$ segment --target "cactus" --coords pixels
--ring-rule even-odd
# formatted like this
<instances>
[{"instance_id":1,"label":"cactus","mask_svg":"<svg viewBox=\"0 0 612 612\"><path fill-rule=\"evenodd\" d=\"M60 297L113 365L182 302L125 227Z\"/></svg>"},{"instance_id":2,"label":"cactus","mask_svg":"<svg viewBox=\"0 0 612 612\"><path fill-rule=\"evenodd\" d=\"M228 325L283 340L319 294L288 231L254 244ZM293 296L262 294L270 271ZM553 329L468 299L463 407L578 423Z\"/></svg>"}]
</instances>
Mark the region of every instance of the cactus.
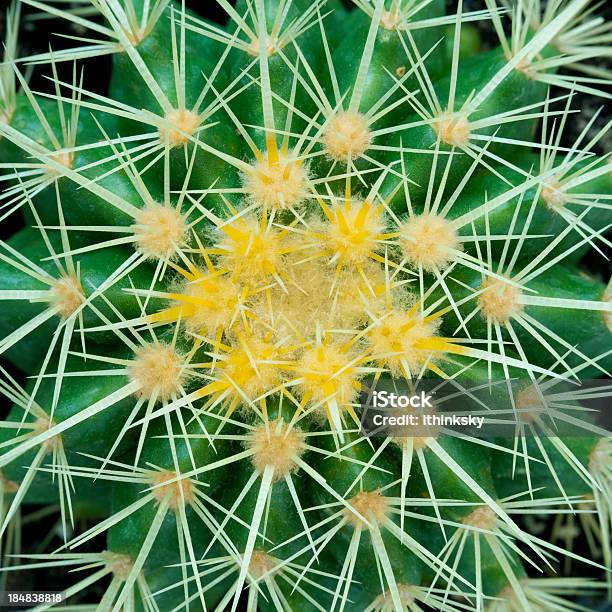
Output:
<instances>
[{"instance_id":1,"label":"cactus","mask_svg":"<svg viewBox=\"0 0 612 612\"><path fill-rule=\"evenodd\" d=\"M611 72L596 60L610 56L612 29L588 0L485 2L477 11L432 0L278 0L216 0L226 22L211 21L174 0L20 0L8 8L0 77L1 219L12 230L0 244L1 392L9 402L0 425L0 544L2 585L46 571L63 587L68 609L127 610L424 610L583 610L579 597L601 602L612 590L612 442L606 429L591 416L588 401L606 396L607 385L575 387L581 381L608 377L612 369L612 292L601 272L609 238L612 178L604 141L612 122L579 110L579 95L607 100ZM474 415L499 413L514 426L514 435L462 435L441 427L373 436L364 429L364 393L387 383L453 389ZM27 55L18 48L22 13L73 28L62 49ZM53 516L63 541L31 551L21 531L44 516ZM113 72L105 92L92 92L82 83L91 59L107 56ZM28 79L33 65L49 79L50 89L38 92ZM488 48L480 33L487 31L497 41ZM567 133L578 115L584 127Z\"/></svg>"}]
</instances>

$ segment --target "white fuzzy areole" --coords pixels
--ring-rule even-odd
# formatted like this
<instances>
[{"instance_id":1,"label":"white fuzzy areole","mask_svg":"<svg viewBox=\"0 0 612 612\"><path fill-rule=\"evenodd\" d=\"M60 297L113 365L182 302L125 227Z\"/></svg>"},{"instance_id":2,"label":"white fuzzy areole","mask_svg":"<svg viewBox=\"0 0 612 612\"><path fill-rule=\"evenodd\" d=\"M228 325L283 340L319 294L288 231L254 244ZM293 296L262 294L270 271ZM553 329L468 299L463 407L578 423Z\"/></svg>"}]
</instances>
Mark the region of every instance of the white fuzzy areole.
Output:
<instances>
[{"instance_id":1,"label":"white fuzzy areole","mask_svg":"<svg viewBox=\"0 0 612 612\"><path fill-rule=\"evenodd\" d=\"M442 115L439 120L432 124L432 128L440 138L442 142L451 146L462 147L466 146L469 142L471 134L471 127L467 117L460 115Z\"/></svg>"},{"instance_id":2,"label":"white fuzzy areole","mask_svg":"<svg viewBox=\"0 0 612 612\"><path fill-rule=\"evenodd\" d=\"M192 503L194 498L193 489L190 478L182 478L178 480L173 480L177 477L177 473L173 471L160 471L153 474L151 478L151 483L155 488L152 489L153 495L158 502L162 502L164 499L168 499L168 509L175 511L184 504L187 505ZM168 481L173 481L166 484L162 484Z\"/></svg>"},{"instance_id":3,"label":"white fuzzy areole","mask_svg":"<svg viewBox=\"0 0 612 612\"><path fill-rule=\"evenodd\" d=\"M415 267L421 266L425 271L441 270L447 267L453 258L453 251L460 249L460 243L456 230L450 222L441 216L429 213L410 217L399 229L400 233L399 243L405 256L410 264Z\"/></svg>"},{"instance_id":4,"label":"white fuzzy areole","mask_svg":"<svg viewBox=\"0 0 612 612\"><path fill-rule=\"evenodd\" d=\"M351 111L340 111L328 123L323 135L323 142L329 156L336 161L346 161L349 157L355 159L361 156L368 150L372 143L372 136L367 119L363 114Z\"/></svg>"},{"instance_id":5,"label":"white fuzzy areole","mask_svg":"<svg viewBox=\"0 0 612 612\"><path fill-rule=\"evenodd\" d=\"M483 283L484 292L480 294L478 301L482 315L489 320L493 322L505 325L510 321L512 317L523 311L523 305L519 302L522 294L520 288L502 280L495 278L488 277Z\"/></svg>"},{"instance_id":6,"label":"white fuzzy areole","mask_svg":"<svg viewBox=\"0 0 612 612\"><path fill-rule=\"evenodd\" d=\"M139 211L132 227L136 241L136 248L149 259L155 260L169 258L175 256L179 248L185 244L187 225L183 216L175 208L155 203L151 203Z\"/></svg>"},{"instance_id":7,"label":"white fuzzy areole","mask_svg":"<svg viewBox=\"0 0 612 612\"><path fill-rule=\"evenodd\" d=\"M185 376L183 370L184 362L182 357L176 353L170 345L150 343L138 349L128 369L128 375L131 381L138 382L140 386L136 393L137 397L151 398L156 394L158 399L162 401L170 399L174 394L178 393Z\"/></svg>"},{"instance_id":8,"label":"white fuzzy areole","mask_svg":"<svg viewBox=\"0 0 612 612\"><path fill-rule=\"evenodd\" d=\"M84 298L84 293L78 278L74 275L68 274L55 281L51 287L52 298L51 303L59 310L59 315L63 318L67 318L75 312L81 304Z\"/></svg>"},{"instance_id":9,"label":"white fuzzy areole","mask_svg":"<svg viewBox=\"0 0 612 612\"><path fill-rule=\"evenodd\" d=\"M381 494L379 489L374 491L361 491L349 500L350 505L354 508L356 512L369 521L373 521L380 524L384 522L388 516L390 511L390 507L389 500ZM368 528L367 524L353 512L347 509L344 512L345 519L354 526L359 527Z\"/></svg>"},{"instance_id":10,"label":"white fuzzy areole","mask_svg":"<svg viewBox=\"0 0 612 612\"><path fill-rule=\"evenodd\" d=\"M171 126L161 125L159 128L160 140L163 144L167 144L173 148L181 146L189 142L189 137L193 135L202 122L201 117L197 114L191 111L184 109L174 109L165 115L165 119Z\"/></svg>"},{"instance_id":11,"label":"white fuzzy areole","mask_svg":"<svg viewBox=\"0 0 612 612\"><path fill-rule=\"evenodd\" d=\"M590 474L596 476L609 470L612 465L612 440L605 438L601 438L597 443L590 453L588 466Z\"/></svg>"},{"instance_id":12,"label":"white fuzzy areole","mask_svg":"<svg viewBox=\"0 0 612 612\"><path fill-rule=\"evenodd\" d=\"M263 473L266 467L270 466L274 468L273 480L277 481L282 479L298 468L293 458L302 455L305 449L304 436L298 429L289 427L283 420L278 419L257 427L248 437L247 446L253 451L252 460L253 465L258 472Z\"/></svg>"},{"instance_id":13,"label":"white fuzzy areole","mask_svg":"<svg viewBox=\"0 0 612 612\"><path fill-rule=\"evenodd\" d=\"M307 173L301 161L294 159L290 153L285 154L279 153L275 156L264 156L254 162L250 170L245 173L243 182L247 193L253 202L270 210L285 209L296 207L303 201L306 191Z\"/></svg>"}]
</instances>

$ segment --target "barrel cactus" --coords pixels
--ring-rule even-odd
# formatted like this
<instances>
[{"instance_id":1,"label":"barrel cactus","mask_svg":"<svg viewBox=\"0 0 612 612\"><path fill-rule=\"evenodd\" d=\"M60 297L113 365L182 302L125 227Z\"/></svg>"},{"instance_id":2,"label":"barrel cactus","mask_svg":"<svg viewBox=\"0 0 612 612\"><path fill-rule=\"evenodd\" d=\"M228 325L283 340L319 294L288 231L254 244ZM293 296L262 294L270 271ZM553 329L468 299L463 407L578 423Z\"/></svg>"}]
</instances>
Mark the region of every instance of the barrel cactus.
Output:
<instances>
[{"instance_id":1,"label":"barrel cactus","mask_svg":"<svg viewBox=\"0 0 612 612\"><path fill-rule=\"evenodd\" d=\"M0 388L7 401L0 427L0 543L2 588L18 592L23 584L63 591L62 600L30 600L36 609L157 610L582 610L612 593L612 440L588 404L610 393L605 381L612 370L612 296L605 270L612 191L607 117L579 101L605 106L611 74L601 59L611 55L612 28L589 0L487 0L478 6L432 0L218 0L194 11L177 0L19 0L6 13L0 88L1 218L6 230L0 243L0 350L3 360ZM416 432L405 426L377 434L364 426L364 397L380 384L452 390L462 410L510 422L513 435L467 433L439 426ZM65 36L33 51L19 44L48 22ZM47 515L58 529L35 549L28 534ZM95 89L89 71L111 64L111 81ZM32 83L31 71L44 75L48 87ZM429 415L443 414L435 396Z\"/></svg>"}]
</instances>

